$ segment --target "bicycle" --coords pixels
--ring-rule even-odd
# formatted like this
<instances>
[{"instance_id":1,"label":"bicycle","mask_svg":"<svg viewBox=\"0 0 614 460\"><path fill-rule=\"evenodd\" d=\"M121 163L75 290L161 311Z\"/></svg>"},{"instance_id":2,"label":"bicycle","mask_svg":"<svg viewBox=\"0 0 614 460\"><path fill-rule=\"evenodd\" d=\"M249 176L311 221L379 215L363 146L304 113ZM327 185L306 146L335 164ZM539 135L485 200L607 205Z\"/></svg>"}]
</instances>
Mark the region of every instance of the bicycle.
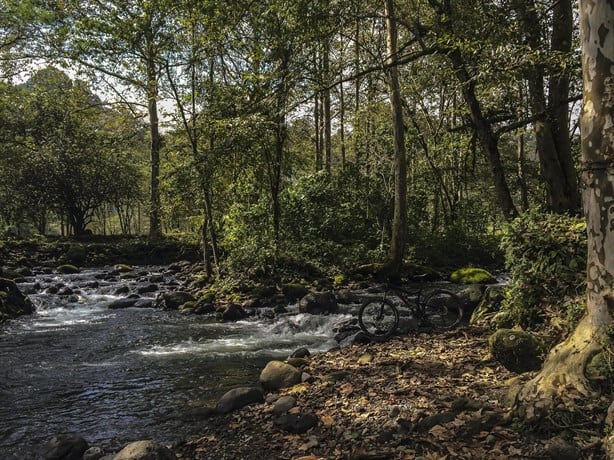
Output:
<instances>
[{"instance_id":1,"label":"bicycle","mask_svg":"<svg viewBox=\"0 0 614 460\"><path fill-rule=\"evenodd\" d=\"M404 305L409 308L414 318L418 320L419 325L441 330L453 328L461 321L463 314L462 302L454 292L444 289L435 289L425 294L423 288L411 290L392 284L385 284L382 298L371 298L364 301L361 306L358 315L358 320L361 330L373 340L383 341L392 336L397 330L399 323L399 310L390 297L398 297Z\"/></svg>"}]
</instances>

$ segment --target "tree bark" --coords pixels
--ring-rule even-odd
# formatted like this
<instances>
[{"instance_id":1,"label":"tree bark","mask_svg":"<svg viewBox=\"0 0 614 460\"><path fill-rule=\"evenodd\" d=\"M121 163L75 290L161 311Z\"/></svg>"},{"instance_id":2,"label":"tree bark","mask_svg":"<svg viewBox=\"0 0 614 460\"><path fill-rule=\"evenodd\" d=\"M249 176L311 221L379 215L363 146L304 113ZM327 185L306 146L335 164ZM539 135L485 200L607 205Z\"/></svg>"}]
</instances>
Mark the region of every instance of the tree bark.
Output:
<instances>
[{"instance_id":1,"label":"tree bark","mask_svg":"<svg viewBox=\"0 0 614 460\"><path fill-rule=\"evenodd\" d=\"M505 176L498 146L498 140L492 129L492 127L482 112L480 103L475 93L475 84L465 66L463 58L459 50L455 48L447 53L456 76L462 86L462 93L465 101L469 108L471 119L483 150L486 153L494 183L496 195L502 212L505 218L509 220L518 215Z\"/></svg>"},{"instance_id":2,"label":"tree bark","mask_svg":"<svg viewBox=\"0 0 614 460\"><path fill-rule=\"evenodd\" d=\"M569 96L569 77L564 69L559 69L558 74L550 77L547 99L544 85L545 77L544 64L536 62L527 73L531 110L536 119L533 125L535 134L541 173L546 185L548 207L551 211L559 213L570 212L577 213L580 207L580 198L575 170L571 155L571 144L569 138L569 120L567 100ZM570 0L554 1L553 10L554 18L551 39L551 51L568 54L571 50L573 25ZM528 46L537 53L542 47L542 28L534 0L524 0L515 6L521 18Z\"/></svg>"},{"instance_id":3,"label":"tree bark","mask_svg":"<svg viewBox=\"0 0 614 460\"><path fill-rule=\"evenodd\" d=\"M600 352L609 342L606 330L611 326L614 307L614 217L610 209L614 200L614 130L613 125L614 103L614 31L609 27L614 21L614 6L611 2L586 0L580 0L580 26L581 30L584 98L581 122L582 153L584 190L583 199L586 215L588 239L586 315L567 340L553 349L549 354L541 371L531 380L521 387L516 396L515 409L527 419L534 419L547 415L552 418L552 408L566 402L568 396L578 393L586 397L595 394L585 374L586 366L594 355Z\"/></svg>"},{"instance_id":4,"label":"tree bark","mask_svg":"<svg viewBox=\"0 0 614 460\"><path fill-rule=\"evenodd\" d=\"M397 67L393 65L396 58L397 48L397 34L396 21L394 17L394 0L385 0L384 4L386 23L387 65L389 65L388 76L389 95L393 126L394 146L394 173L395 177L394 192L394 209L390 250L387 263L387 269L391 275L398 275L402 264L407 242L407 165L404 130L404 120L402 108L402 102Z\"/></svg>"},{"instance_id":5,"label":"tree bark","mask_svg":"<svg viewBox=\"0 0 614 460\"><path fill-rule=\"evenodd\" d=\"M147 75L148 79L146 91L148 99L148 110L150 133L150 166L151 170L150 185L150 215L149 238L157 238L162 236L160 213L160 198L159 185L160 163L161 139L159 128L159 122L157 105L158 91L158 76L155 63L151 57L147 62Z\"/></svg>"}]
</instances>

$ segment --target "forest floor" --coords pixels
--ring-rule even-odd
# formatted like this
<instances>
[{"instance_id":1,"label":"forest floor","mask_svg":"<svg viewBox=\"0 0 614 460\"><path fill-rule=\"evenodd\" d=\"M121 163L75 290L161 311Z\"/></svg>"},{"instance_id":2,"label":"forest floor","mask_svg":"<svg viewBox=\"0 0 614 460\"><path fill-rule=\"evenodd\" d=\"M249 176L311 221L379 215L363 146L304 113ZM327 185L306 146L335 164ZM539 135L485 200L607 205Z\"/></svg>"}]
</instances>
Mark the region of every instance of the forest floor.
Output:
<instances>
[{"instance_id":1,"label":"forest floor","mask_svg":"<svg viewBox=\"0 0 614 460\"><path fill-rule=\"evenodd\" d=\"M469 326L439 334L422 334L393 338L387 342L358 345L311 356L304 370L313 380L266 396L267 402L248 406L226 415L219 415L203 420L201 434L174 448L179 459L299 459L306 460L329 459L373 460L378 459L492 459L603 458L601 443L603 422L596 413L592 425L562 426L557 430L541 430L539 426L528 426L510 417L503 402L509 379L516 377L494 361L489 355L487 342L489 331ZM291 395L297 400L290 413L316 415L318 424L303 434L294 434L282 431L275 422L281 416L273 412L273 401L281 395Z\"/></svg>"}]
</instances>

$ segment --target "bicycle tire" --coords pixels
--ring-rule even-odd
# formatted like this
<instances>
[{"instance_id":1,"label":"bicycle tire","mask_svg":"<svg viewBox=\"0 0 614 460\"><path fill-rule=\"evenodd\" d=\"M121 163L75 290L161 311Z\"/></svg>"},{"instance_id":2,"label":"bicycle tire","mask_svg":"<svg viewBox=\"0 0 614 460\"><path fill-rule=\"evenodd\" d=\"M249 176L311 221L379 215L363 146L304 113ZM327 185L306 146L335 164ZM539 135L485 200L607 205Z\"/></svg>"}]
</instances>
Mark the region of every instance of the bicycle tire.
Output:
<instances>
[{"instance_id":1,"label":"bicycle tire","mask_svg":"<svg viewBox=\"0 0 614 460\"><path fill-rule=\"evenodd\" d=\"M382 298L380 299L370 299L364 302L361 306L358 315L358 319L359 325L362 331L371 338L375 340L384 340L392 336L398 328L399 320L399 313L397 307L388 299Z\"/></svg>"},{"instance_id":2,"label":"bicycle tire","mask_svg":"<svg viewBox=\"0 0 614 460\"><path fill-rule=\"evenodd\" d=\"M462 303L456 294L447 290L436 290L428 295L422 305L424 316L427 323L436 329L451 329L459 324L463 315Z\"/></svg>"}]
</instances>

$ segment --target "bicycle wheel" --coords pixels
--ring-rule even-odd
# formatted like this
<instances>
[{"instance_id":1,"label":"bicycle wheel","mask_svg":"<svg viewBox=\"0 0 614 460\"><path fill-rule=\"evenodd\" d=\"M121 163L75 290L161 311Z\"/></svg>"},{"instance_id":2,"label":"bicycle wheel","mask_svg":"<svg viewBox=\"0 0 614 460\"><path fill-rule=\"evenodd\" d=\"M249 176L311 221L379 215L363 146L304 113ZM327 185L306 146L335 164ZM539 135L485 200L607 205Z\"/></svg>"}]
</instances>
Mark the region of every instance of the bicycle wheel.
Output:
<instances>
[{"instance_id":1,"label":"bicycle wheel","mask_svg":"<svg viewBox=\"0 0 614 460\"><path fill-rule=\"evenodd\" d=\"M384 340L392 336L398 327L399 319L399 314L397 309L390 300L383 298L381 299L371 299L364 302L359 311L358 318L359 326L367 335L376 340Z\"/></svg>"},{"instance_id":2,"label":"bicycle wheel","mask_svg":"<svg viewBox=\"0 0 614 460\"><path fill-rule=\"evenodd\" d=\"M450 291L444 290L437 290L428 295L422 306L426 322L435 328L440 329L448 329L456 326L462 318L463 312L461 302L457 295Z\"/></svg>"}]
</instances>

